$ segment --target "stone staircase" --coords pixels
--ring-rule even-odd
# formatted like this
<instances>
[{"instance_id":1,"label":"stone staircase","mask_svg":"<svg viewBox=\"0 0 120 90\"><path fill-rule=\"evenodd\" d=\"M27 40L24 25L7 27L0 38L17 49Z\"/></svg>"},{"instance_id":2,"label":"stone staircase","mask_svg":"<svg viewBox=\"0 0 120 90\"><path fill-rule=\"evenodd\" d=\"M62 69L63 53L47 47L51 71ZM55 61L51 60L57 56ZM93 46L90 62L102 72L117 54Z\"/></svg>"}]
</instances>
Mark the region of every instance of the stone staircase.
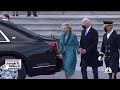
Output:
<instances>
[{"instance_id":1,"label":"stone staircase","mask_svg":"<svg viewBox=\"0 0 120 90\"><path fill-rule=\"evenodd\" d=\"M12 11L0 11L0 14L8 13L10 15L11 19L11 22L15 23L23 27L28 29L29 30L38 34L43 35L50 37L52 35L54 35L55 38L60 38L60 36L62 32L61 24L65 22L69 22L71 23L73 28L73 32L77 35L79 41L80 39L82 27L81 26L81 22L84 17L87 17L91 19L92 26L98 31L99 35L99 39L98 50L100 50L102 39L104 32L102 25L104 20L110 20L114 21L114 28L120 35L120 11L38 11L38 17L32 17L34 16L29 17L25 16L27 15L27 11L19 11L20 16L16 17L11 16L12 15Z\"/></svg>"},{"instance_id":2,"label":"stone staircase","mask_svg":"<svg viewBox=\"0 0 120 90\"><path fill-rule=\"evenodd\" d=\"M37 11L38 15L120 15L120 11ZM7 14L12 14L12 11L0 11L0 14L9 13ZM19 15L26 15L27 13L27 11L19 11Z\"/></svg>"}]
</instances>

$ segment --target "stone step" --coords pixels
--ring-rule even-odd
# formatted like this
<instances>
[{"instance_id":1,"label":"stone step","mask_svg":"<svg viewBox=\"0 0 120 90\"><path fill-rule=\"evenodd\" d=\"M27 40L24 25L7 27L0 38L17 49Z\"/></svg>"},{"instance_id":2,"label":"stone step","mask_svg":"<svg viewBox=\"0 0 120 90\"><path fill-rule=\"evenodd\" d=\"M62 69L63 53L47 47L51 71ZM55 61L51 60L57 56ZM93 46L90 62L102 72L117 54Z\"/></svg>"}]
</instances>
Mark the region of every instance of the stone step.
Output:
<instances>
[{"instance_id":1,"label":"stone step","mask_svg":"<svg viewBox=\"0 0 120 90\"><path fill-rule=\"evenodd\" d=\"M25 15L21 15L17 17L11 16L10 15L11 20L19 20L17 19L24 20L38 20L39 22L40 18L42 20L80 20L80 21L84 18L86 17L91 19L92 20L100 21L107 20L111 20L119 22L120 16L120 15L38 15L38 17L34 17L30 16L32 17L28 17ZM1 15L0 15L1 18L3 16Z\"/></svg>"},{"instance_id":2,"label":"stone step","mask_svg":"<svg viewBox=\"0 0 120 90\"><path fill-rule=\"evenodd\" d=\"M63 29L59 28L45 28L47 27L40 28L36 28L38 27L31 28L27 27L26 29L30 30L31 31L46 31L44 32L51 31L56 31L54 32L58 31L62 32ZM105 33L103 29L96 29L98 32L98 34L104 34ZM74 27L73 32L80 32L84 29L76 28L75 28ZM115 28L114 26L114 31L115 29L118 33L120 30L119 28Z\"/></svg>"},{"instance_id":3,"label":"stone step","mask_svg":"<svg viewBox=\"0 0 120 90\"><path fill-rule=\"evenodd\" d=\"M27 21L12 21L11 19L11 23L12 22L19 25L45 25L43 24L50 25L54 24L57 25L62 25L62 23L63 23L65 22L55 21L51 21L53 20L49 21L42 21L38 22L34 21L31 22L31 20ZM83 24L79 22L81 21L77 22L72 20L71 22L68 22L72 24L70 25L81 25ZM103 24L103 22L94 22L90 24L93 25L97 25L102 26ZM115 21L114 26L120 25L120 22L116 22ZM23 24L23 22L24 22L24 23Z\"/></svg>"},{"instance_id":4,"label":"stone step","mask_svg":"<svg viewBox=\"0 0 120 90\"><path fill-rule=\"evenodd\" d=\"M120 12L120 11L65 11L64 14L68 14L73 15L71 14L76 15L76 14L80 15L78 14L82 15L80 14L87 15L87 14L90 15L106 15L104 14L111 15L115 15L113 14L117 15L118 14L119 16Z\"/></svg>"},{"instance_id":5,"label":"stone step","mask_svg":"<svg viewBox=\"0 0 120 90\"><path fill-rule=\"evenodd\" d=\"M62 33L63 32L59 33L61 32L51 32L53 31L45 32L35 31L33 32L40 35L47 36L54 35L55 37L60 38L60 36ZM99 41L102 41L103 37L103 34L99 34ZM73 34L76 34L78 38L81 38L81 34L78 33L80 32L77 32Z\"/></svg>"},{"instance_id":6,"label":"stone step","mask_svg":"<svg viewBox=\"0 0 120 90\"><path fill-rule=\"evenodd\" d=\"M48 31L52 32L50 31L54 32L58 32L62 33L64 31L61 29L56 29L48 28L50 29L44 28L28 28L28 30L32 31L45 32L50 32ZM74 29L73 32L76 33L80 33L81 35L82 30L78 29ZM102 35L105 34L104 30L97 30L97 31L99 35L102 34ZM116 30L117 33L120 33L120 30Z\"/></svg>"},{"instance_id":7,"label":"stone step","mask_svg":"<svg viewBox=\"0 0 120 90\"><path fill-rule=\"evenodd\" d=\"M56 32L50 31L46 32L36 31L31 31L37 34L45 36L49 36L54 35L55 37L60 38L60 34L61 36L62 32ZM103 34L99 34L99 41L102 41L103 37ZM76 34L79 39L81 37L81 33L79 32L74 33Z\"/></svg>"},{"instance_id":8,"label":"stone step","mask_svg":"<svg viewBox=\"0 0 120 90\"><path fill-rule=\"evenodd\" d=\"M63 32L63 30L53 30L55 29L49 30L45 30L41 29L37 30L32 30L32 29L29 31L36 32L45 33L45 32L49 33L50 32L54 33L58 33L62 34ZM73 33L81 35L81 32L83 31L79 30L74 30ZM98 31L99 36L101 36L105 34L105 32L103 31ZM116 32L118 32L119 34L120 30Z\"/></svg>"},{"instance_id":9,"label":"stone step","mask_svg":"<svg viewBox=\"0 0 120 90\"><path fill-rule=\"evenodd\" d=\"M31 31L37 34L43 35L47 36L45 35L51 35L51 34L56 36L59 37L61 37L59 36L63 33L61 32L57 32L49 31L43 32L45 31L41 32L43 31ZM74 34L76 34L79 39L81 37L81 33L77 32L74 32ZM103 34L99 34L99 39L101 40L103 38ZM120 34L119 32L118 34Z\"/></svg>"},{"instance_id":10,"label":"stone step","mask_svg":"<svg viewBox=\"0 0 120 90\"><path fill-rule=\"evenodd\" d=\"M40 15L106 15L104 14L109 15L119 15L120 13L120 11L38 11L36 12ZM0 11L0 14L9 13L7 14L12 14L12 11ZM26 15L27 13L27 11L18 11L20 15Z\"/></svg>"},{"instance_id":11,"label":"stone step","mask_svg":"<svg viewBox=\"0 0 120 90\"><path fill-rule=\"evenodd\" d=\"M27 17L23 18L25 17L17 18L12 18L12 16L10 20L14 22L21 22L19 21L24 22L28 22L32 20L32 22L39 22L37 23L44 22L49 22L53 23L51 22L55 23L53 22L58 23L62 23L67 22L71 23L75 22L76 23L80 23L81 24L83 18L71 18L73 17L67 18L68 17L60 18L55 17L57 18L49 18L45 17L47 18L44 18L40 17L42 18L38 17ZM96 23L100 24L98 23L103 24L103 21L112 21L115 23L113 24L119 23L120 18L116 17L117 18L91 18L90 17L91 23Z\"/></svg>"},{"instance_id":12,"label":"stone step","mask_svg":"<svg viewBox=\"0 0 120 90\"><path fill-rule=\"evenodd\" d=\"M62 30L62 29L61 25L57 25L51 24L53 25L48 24L47 26L46 24L40 25L42 24L38 25L32 25L34 24L30 25L26 25L22 24L24 25L19 25L25 28L52 28L54 31L54 29L58 29ZM83 30L83 28L79 25L72 25L73 30L76 29ZM97 30L103 30L103 27L99 25L98 26L96 25L91 25ZM118 25L113 28L116 30L120 30L120 25Z\"/></svg>"},{"instance_id":13,"label":"stone step","mask_svg":"<svg viewBox=\"0 0 120 90\"><path fill-rule=\"evenodd\" d=\"M16 19L20 19L18 18L26 19L24 18L28 19L32 18L30 19L39 19L37 18L42 19L63 19L61 18L68 19L82 19L86 17L88 18L95 19L120 19L120 15L38 15L38 17L28 17L25 15L21 15L17 17L11 16L11 18ZM2 16L1 14L0 17Z\"/></svg>"},{"instance_id":14,"label":"stone step","mask_svg":"<svg viewBox=\"0 0 120 90\"><path fill-rule=\"evenodd\" d=\"M47 20L49 19L45 20L40 20L42 19L34 20L30 19L32 20L27 19L29 20L25 20L17 19L18 20L16 20L14 19L10 21L17 24L23 24L24 21L24 24L56 24L54 25L58 24L61 25L62 23L67 22L71 23L72 25L76 24L81 25L82 23L82 21L78 19L76 20L72 19L74 20L68 19L70 20L59 19L61 20ZM102 27L103 23L103 20L99 21L93 20L92 19L91 24L93 25L97 24L95 25L101 25ZM114 25L117 25L118 24L119 26L120 22L119 23L120 20L115 21L114 19ZM112 19L112 21L113 21L113 20Z\"/></svg>"},{"instance_id":15,"label":"stone step","mask_svg":"<svg viewBox=\"0 0 120 90\"><path fill-rule=\"evenodd\" d=\"M37 34L42 35L48 37L52 37L50 36L54 35L54 38L60 39L60 35L62 34L53 34L52 32L47 34L48 33L42 33L34 32ZM102 36L100 37L99 35L99 43L102 43L103 37ZM80 40L80 35L77 35L78 41Z\"/></svg>"},{"instance_id":16,"label":"stone step","mask_svg":"<svg viewBox=\"0 0 120 90\"><path fill-rule=\"evenodd\" d=\"M48 32L46 33L50 32L54 34L59 33L57 34L62 34L64 32L61 30L53 30L55 29L51 30L40 30L42 29L36 30L31 30L33 29L29 30L33 32L43 33ZM74 30L73 33L81 35L81 30ZM98 35L101 36L102 36L106 33L102 31L98 31ZM119 34L120 34L120 31L115 31Z\"/></svg>"},{"instance_id":17,"label":"stone step","mask_svg":"<svg viewBox=\"0 0 120 90\"><path fill-rule=\"evenodd\" d=\"M54 26L61 27L62 29L62 24L56 24L58 23L54 24L50 23L52 24L43 24L45 23L38 24L40 23L36 24L30 24L22 23L17 25L26 26L42 26L40 25L45 26ZM103 25L101 24L93 24L91 25L95 28L102 28L103 30ZM83 29L81 24L73 24L75 23L71 24L73 28L74 27L81 27ZM114 24L114 28L119 28L120 26L120 24ZM16 23L15 22L15 24L16 24Z\"/></svg>"},{"instance_id":18,"label":"stone step","mask_svg":"<svg viewBox=\"0 0 120 90\"><path fill-rule=\"evenodd\" d=\"M54 23L61 24L65 22L74 23L74 24L81 24L82 23L82 19L81 20L78 18L78 19L69 18L67 21L66 18L61 18L61 19L50 19L48 18L48 19L41 19L39 18L36 20L36 19L29 19L29 18L22 19L20 18L20 19L10 19L12 22L16 22L16 23L22 23L24 22L29 24L31 21L32 20L32 23L31 24L33 23L33 24L37 24L37 23L50 23L51 24L53 23L54 24ZM103 19L97 20L97 18L96 19L91 19L91 22L92 24L103 24L103 22L104 20ZM110 20L114 22L114 24L120 24L120 22L119 21L120 19L113 19L113 20ZM112 19L112 18L111 18Z\"/></svg>"},{"instance_id":19,"label":"stone step","mask_svg":"<svg viewBox=\"0 0 120 90\"><path fill-rule=\"evenodd\" d=\"M28 29L34 29L34 30L37 29L43 29L46 30L44 29L48 30L53 29L58 30L62 30L62 25L60 24L26 24L22 23L24 24L16 24L19 25ZM103 28L104 30L103 25L99 24L92 24L92 27L97 30L100 31L104 31ZM72 24L72 29L75 30L83 30L82 25L80 24ZM116 30L120 30L120 24L117 24L113 26L113 29ZM29 27L30 27L31 28L29 28ZM47 28L48 27L50 28Z\"/></svg>"}]
</instances>

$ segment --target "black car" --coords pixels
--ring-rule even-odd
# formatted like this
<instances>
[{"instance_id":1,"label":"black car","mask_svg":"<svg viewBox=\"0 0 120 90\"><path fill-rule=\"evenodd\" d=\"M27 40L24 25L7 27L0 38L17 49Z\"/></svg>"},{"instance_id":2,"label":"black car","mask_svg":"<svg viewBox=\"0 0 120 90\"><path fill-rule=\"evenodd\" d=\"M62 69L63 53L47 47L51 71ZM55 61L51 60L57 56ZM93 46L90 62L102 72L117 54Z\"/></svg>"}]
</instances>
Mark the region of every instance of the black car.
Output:
<instances>
[{"instance_id":1,"label":"black car","mask_svg":"<svg viewBox=\"0 0 120 90\"><path fill-rule=\"evenodd\" d=\"M24 28L11 22L7 21L0 20L0 79L25 79L26 75L30 76L30 77L38 75L44 75L55 74L53 73L58 72L62 69L63 63L62 65L62 61L58 56L58 48L59 40L57 39L49 38L36 34L31 31ZM19 69L6 69L5 66L5 60L8 59L21 59L22 63L22 67L19 71Z\"/></svg>"}]
</instances>

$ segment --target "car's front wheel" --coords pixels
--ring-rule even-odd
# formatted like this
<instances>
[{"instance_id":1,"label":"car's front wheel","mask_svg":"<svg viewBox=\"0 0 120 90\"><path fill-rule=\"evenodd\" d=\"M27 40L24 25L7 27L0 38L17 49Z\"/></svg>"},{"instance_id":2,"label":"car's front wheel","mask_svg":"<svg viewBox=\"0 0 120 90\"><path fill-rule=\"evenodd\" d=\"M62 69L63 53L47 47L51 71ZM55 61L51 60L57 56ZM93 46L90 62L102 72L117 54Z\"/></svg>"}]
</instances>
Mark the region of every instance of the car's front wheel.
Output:
<instances>
[{"instance_id":1,"label":"car's front wheel","mask_svg":"<svg viewBox=\"0 0 120 90\"><path fill-rule=\"evenodd\" d=\"M22 63L22 67L19 71L19 69L6 69L5 66L5 59L18 59L16 57L10 56L3 56L1 57L0 58L0 79L25 79L26 75L26 71L24 66Z\"/></svg>"}]
</instances>

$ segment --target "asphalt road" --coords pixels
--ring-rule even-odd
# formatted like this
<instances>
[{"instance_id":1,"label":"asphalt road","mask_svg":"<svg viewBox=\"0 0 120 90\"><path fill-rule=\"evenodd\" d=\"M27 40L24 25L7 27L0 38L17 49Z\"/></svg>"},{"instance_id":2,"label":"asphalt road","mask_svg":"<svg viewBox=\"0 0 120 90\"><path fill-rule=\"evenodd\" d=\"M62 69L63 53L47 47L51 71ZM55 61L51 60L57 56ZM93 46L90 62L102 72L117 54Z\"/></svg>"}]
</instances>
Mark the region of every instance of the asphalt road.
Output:
<instances>
[{"instance_id":1,"label":"asphalt road","mask_svg":"<svg viewBox=\"0 0 120 90\"><path fill-rule=\"evenodd\" d=\"M63 69L62 71L56 73L52 75L41 75L30 77L27 76L26 79L65 79L64 73ZM98 68L98 71L99 79L108 79L109 78L107 73L104 73L105 67L105 65L103 65L103 66ZM76 70L73 76L72 75L72 79L82 79L81 68L78 66L76 66ZM92 69L93 68L89 67L87 69L88 74L87 72L88 76L88 79L93 79L93 76ZM117 79L120 79L120 72L118 72L117 75ZM78 63L78 65L79 65L79 64Z\"/></svg>"},{"instance_id":2,"label":"asphalt road","mask_svg":"<svg viewBox=\"0 0 120 90\"><path fill-rule=\"evenodd\" d=\"M26 79L65 79L64 75L64 71L60 71L62 72L57 72L56 74L52 75L41 75L32 77L28 77L27 75ZM82 79L82 76L80 71L76 71L72 77L72 79ZM108 74L104 73L104 71L99 71L99 79L108 79ZM88 71L88 79L93 79L93 75L92 71ZM120 71L117 75L117 79L120 79Z\"/></svg>"},{"instance_id":3,"label":"asphalt road","mask_svg":"<svg viewBox=\"0 0 120 90\"><path fill-rule=\"evenodd\" d=\"M27 76L26 79L65 79L64 73L63 69L62 71L58 72L53 75L41 75L30 77ZM80 65L79 67L80 63L80 58L78 54L77 58L78 57L77 59L76 70L73 76L72 75L72 79L82 79L81 70ZM108 79L108 74L104 73L105 67L105 63L103 63L103 66L98 68L98 71L99 79ZM93 77L92 68L90 67L87 68L88 74L88 79L93 79ZM120 71L117 75L117 79L120 79Z\"/></svg>"}]
</instances>

